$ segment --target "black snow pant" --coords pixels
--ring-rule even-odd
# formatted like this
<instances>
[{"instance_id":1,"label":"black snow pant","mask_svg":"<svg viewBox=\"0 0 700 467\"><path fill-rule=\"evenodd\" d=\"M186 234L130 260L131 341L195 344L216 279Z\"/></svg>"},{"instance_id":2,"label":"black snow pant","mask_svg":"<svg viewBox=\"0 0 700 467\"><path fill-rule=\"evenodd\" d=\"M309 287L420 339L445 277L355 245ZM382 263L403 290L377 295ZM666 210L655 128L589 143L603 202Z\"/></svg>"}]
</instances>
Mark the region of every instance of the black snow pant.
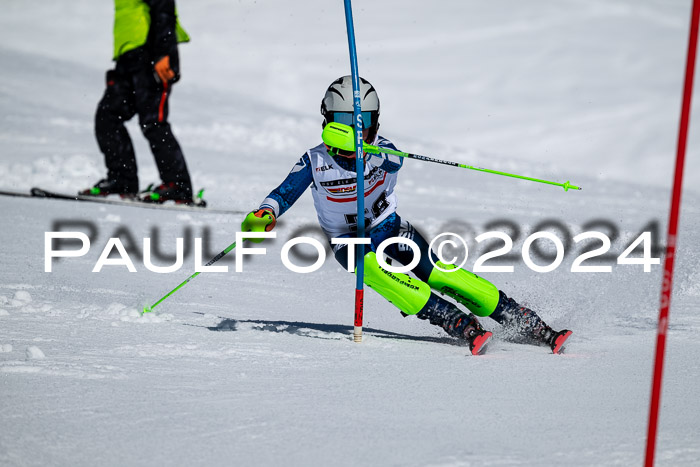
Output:
<instances>
[{"instance_id":1,"label":"black snow pant","mask_svg":"<svg viewBox=\"0 0 700 467\"><path fill-rule=\"evenodd\" d=\"M175 182L178 186L191 193L191 182L184 156L167 120L168 112L168 100L172 84L161 84L154 74L153 67L144 47L128 52L118 59L115 69L107 71L105 92L98 105L95 118L95 132L99 147L104 155L108 173L108 178L133 189L138 190L137 164L132 143L124 124L138 113L140 127L150 146L163 183Z\"/></svg>"}]
</instances>

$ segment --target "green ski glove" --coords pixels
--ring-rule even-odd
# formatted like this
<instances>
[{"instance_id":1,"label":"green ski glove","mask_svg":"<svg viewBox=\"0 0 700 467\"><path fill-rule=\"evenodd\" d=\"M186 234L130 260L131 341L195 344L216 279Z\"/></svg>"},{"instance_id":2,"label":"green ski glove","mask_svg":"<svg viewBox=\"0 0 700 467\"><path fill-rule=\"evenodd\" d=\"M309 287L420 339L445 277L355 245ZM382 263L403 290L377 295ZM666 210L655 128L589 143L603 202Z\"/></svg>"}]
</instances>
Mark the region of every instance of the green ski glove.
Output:
<instances>
[{"instance_id":1,"label":"green ski glove","mask_svg":"<svg viewBox=\"0 0 700 467\"><path fill-rule=\"evenodd\" d=\"M271 209L263 208L249 213L241 224L241 232L269 232L276 226L276 218L274 213ZM259 243L263 241L263 238L248 238L246 239L255 243Z\"/></svg>"}]
</instances>

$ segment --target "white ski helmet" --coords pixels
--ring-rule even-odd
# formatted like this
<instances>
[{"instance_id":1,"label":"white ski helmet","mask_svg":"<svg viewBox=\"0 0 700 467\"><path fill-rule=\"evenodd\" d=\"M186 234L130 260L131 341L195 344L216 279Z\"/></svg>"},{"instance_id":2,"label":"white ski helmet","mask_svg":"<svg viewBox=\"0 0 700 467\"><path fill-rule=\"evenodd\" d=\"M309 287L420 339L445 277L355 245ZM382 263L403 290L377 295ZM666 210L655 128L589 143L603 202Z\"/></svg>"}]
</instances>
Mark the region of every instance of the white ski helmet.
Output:
<instances>
[{"instance_id":1,"label":"white ski helmet","mask_svg":"<svg viewBox=\"0 0 700 467\"><path fill-rule=\"evenodd\" d=\"M321 103L321 113L324 118L323 126L331 122L335 122L353 125L354 100L353 95L352 77L349 75L336 79L327 89ZM360 76L360 86L361 108L363 116L363 124L366 129L370 130L371 140L375 136L379 125L378 120L380 108L380 104L376 90L368 81Z\"/></svg>"}]
</instances>

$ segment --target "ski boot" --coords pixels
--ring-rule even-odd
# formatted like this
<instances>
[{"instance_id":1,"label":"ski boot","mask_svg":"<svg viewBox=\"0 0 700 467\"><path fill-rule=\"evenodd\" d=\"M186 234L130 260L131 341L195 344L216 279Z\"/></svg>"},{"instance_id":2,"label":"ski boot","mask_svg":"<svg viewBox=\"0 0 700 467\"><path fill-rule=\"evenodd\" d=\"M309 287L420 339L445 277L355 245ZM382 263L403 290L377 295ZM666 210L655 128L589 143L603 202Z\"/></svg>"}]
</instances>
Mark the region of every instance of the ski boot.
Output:
<instances>
[{"instance_id":1,"label":"ski boot","mask_svg":"<svg viewBox=\"0 0 700 467\"><path fill-rule=\"evenodd\" d=\"M425 306L415 315L420 319L424 320L428 319L430 323L441 327L451 336L466 340L468 342L472 355L479 355L485 351L486 345L492 336L492 333L483 329L476 317L472 313L467 314L458 309L454 304L440 298L434 294L432 294Z\"/></svg>"},{"instance_id":2,"label":"ski boot","mask_svg":"<svg viewBox=\"0 0 700 467\"><path fill-rule=\"evenodd\" d=\"M569 330L555 331L550 327L532 310L526 307L519 305L514 299L507 297L501 290L499 303L495 311L489 316L502 325L508 330L515 333L518 337L522 337L549 346L554 354L562 353L565 342L573 332Z\"/></svg>"},{"instance_id":3,"label":"ski boot","mask_svg":"<svg viewBox=\"0 0 700 467\"><path fill-rule=\"evenodd\" d=\"M126 182L104 178L97 182L93 187L80 191L78 194L82 196L98 196L105 197L112 194L117 194L122 198L129 199L133 198L137 195L138 189L138 182Z\"/></svg>"},{"instance_id":4,"label":"ski boot","mask_svg":"<svg viewBox=\"0 0 700 467\"><path fill-rule=\"evenodd\" d=\"M138 200L142 202L149 203L161 204L167 201L173 201L177 204L194 205L195 201L192 195L192 190L190 186L183 183L175 182L166 182L154 188L153 183L138 195Z\"/></svg>"}]
</instances>

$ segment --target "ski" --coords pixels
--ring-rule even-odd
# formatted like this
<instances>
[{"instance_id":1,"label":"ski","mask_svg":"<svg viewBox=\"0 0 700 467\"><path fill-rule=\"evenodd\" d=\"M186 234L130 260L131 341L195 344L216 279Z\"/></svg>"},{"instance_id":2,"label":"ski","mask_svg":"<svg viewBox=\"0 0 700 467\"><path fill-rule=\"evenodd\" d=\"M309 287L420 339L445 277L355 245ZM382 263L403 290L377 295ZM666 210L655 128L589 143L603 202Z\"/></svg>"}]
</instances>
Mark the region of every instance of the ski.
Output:
<instances>
[{"instance_id":1,"label":"ski","mask_svg":"<svg viewBox=\"0 0 700 467\"><path fill-rule=\"evenodd\" d=\"M564 347L565 343L572 333L572 331L568 330L561 330L557 335L553 341L551 346L553 354L560 354L564 351Z\"/></svg>"},{"instance_id":2,"label":"ski","mask_svg":"<svg viewBox=\"0 0 700 467\"><path fill-rule=\"evenodd\" d=\"M61 193L34 187L28 192L17 192L0 190L0 196L34 198L44 198L68 201L73 201L95 203L122 206L165 210L195 212L201 212L223 214L243 214L243 211L214 209L208 208L204 202L200 201L192 205L176 204L159 204L142 202L137 200L129 199L112 199L104 197L89 196L74 194Z\"/></svg>"},{"instance_id":3,"label":"ski","mask_svg":"<svg viewBox=\"0 0 700 467\"><path fill-rule=\"evenodd\" d=\"M491 339L493 335L490 331L487 331L482 334L476 337L471 344L470 348L472 355L482 355L486 350Z\"/></svg>"}]
</instances>

